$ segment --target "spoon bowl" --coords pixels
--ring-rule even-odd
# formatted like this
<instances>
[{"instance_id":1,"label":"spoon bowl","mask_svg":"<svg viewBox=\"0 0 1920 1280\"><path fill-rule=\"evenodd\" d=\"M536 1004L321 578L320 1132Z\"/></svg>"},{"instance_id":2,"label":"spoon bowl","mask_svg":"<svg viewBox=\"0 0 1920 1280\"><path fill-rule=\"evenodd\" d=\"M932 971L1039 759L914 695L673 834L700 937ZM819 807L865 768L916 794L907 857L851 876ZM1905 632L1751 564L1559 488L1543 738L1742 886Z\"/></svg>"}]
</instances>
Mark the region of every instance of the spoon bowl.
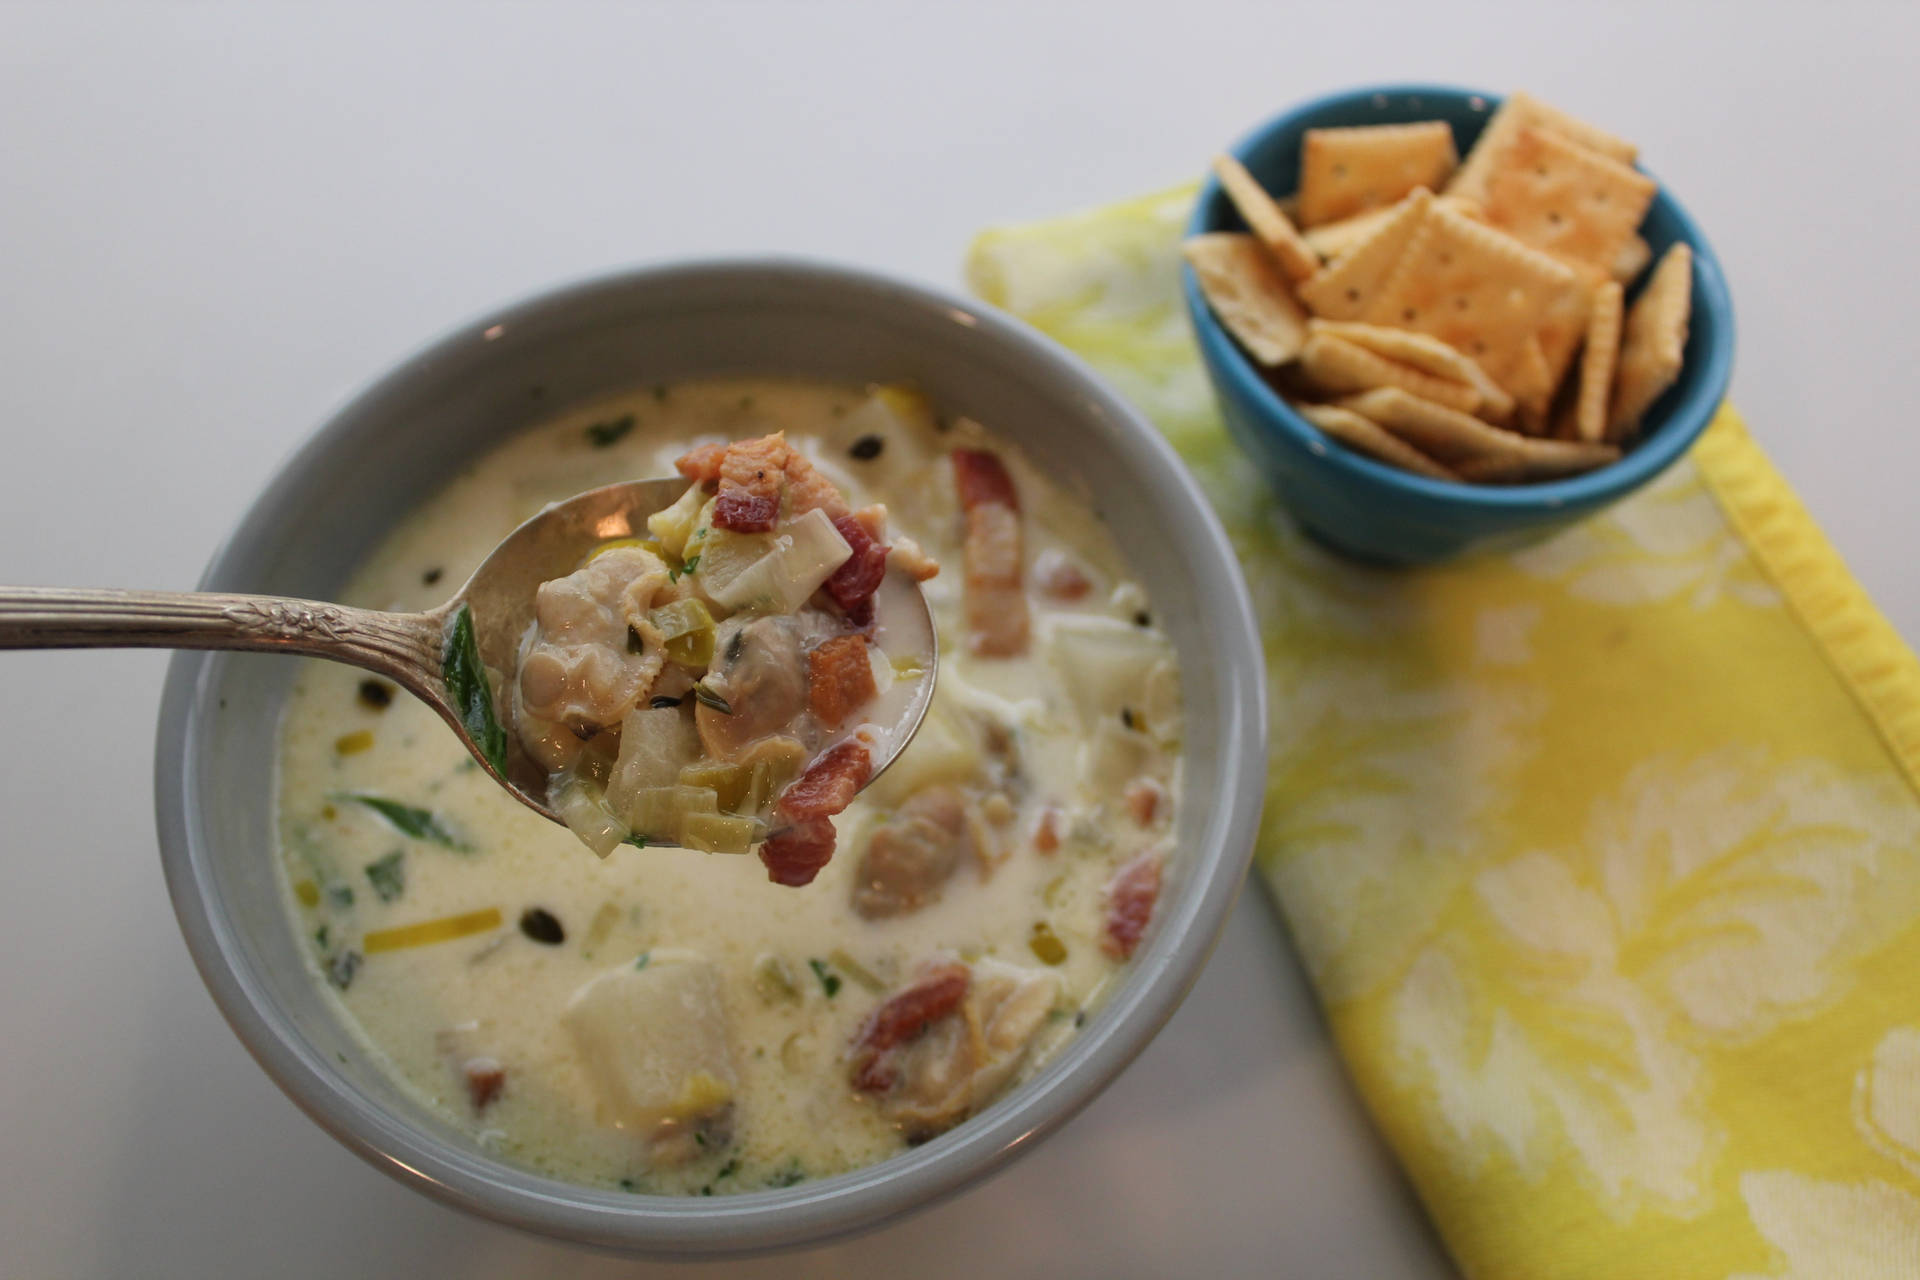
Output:
<instances>
[{"instance_id":1,"label":"spoon bowl","mask_svg":"<svg viewBox=\"0 0 1920 1280\"><path fill-rule=\"evenodd\" d=\"M512 725L500 719L498 689L517 670L520 645L532 624L539 585L573 572L598 544L644 533L647 518L681 497L689 482L676 477L607 485L550 505L509 534L450 600L421 613L381 612L304 599L217 593L169 593L103 589L0 587L0 649L127 647L277 652L317 657L360 667L396 681L439 714L482 768L520 802L556 824L565 822L548 804L548 771L525 751ZM880 627L926 657L927 677L905 684L905 699L888 707L890 731L875 735L869 786L906 747L930 706L937 672L937 639L930 609L918 585L889 566L875 600ZM479 671L463 652L469 634Z\"/></svg>"}]
</instances>

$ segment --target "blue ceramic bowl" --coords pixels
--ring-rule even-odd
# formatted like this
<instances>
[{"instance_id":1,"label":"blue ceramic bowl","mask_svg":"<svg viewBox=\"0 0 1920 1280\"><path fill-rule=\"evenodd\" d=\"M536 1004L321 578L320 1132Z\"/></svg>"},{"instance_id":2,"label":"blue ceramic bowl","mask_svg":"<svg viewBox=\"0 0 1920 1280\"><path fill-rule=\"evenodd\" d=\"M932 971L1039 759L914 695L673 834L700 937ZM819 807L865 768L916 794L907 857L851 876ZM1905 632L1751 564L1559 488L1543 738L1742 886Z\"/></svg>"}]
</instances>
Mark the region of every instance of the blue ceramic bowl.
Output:
<instances>
[{"instance_id":1,"label":"blue ceramic bowl","mask_svg":"<svg viewBox=\"0 0 1920 1280\"><path fill-rule=\"evenodd\" d=\"M1675 241L1691 245L1694 263L1691 323L1681 378L1648 410L1639 442L1617 463L1574 478L1514 486L1471 486L1435 481L1383 465L1333 442L1284 402L1213 316L1188 268L1183 287L1198 343L1231 432L1268 475L1282 502L1308 533L1336 549L1378 563L1419 564L1536 541L1606 506L1652 480L1689 448L1711 419L1729 386L1734 342L1732 304L1718 261L1697 225L1662 186L1640 231L1658 257ZM1279 195L1296 189L1302 136L1310 128L1446 120L1463 157L1499 103L1497 96L1447 87L1410 85L1361 89L1318 98L1278 115L1242 139L1232 151L1262 184ZM1189 225L1190 234L1246 229L1217 181L1207 180Z\"/></svg>"}]
</instances>

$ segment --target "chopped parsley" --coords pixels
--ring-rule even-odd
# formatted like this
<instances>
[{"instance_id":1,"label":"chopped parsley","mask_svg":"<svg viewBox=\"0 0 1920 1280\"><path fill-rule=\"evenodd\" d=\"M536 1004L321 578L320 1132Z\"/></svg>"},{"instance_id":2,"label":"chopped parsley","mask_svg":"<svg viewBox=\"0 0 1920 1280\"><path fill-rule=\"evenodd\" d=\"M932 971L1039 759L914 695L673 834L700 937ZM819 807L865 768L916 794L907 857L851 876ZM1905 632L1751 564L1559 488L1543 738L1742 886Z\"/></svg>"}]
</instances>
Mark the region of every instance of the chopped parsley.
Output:
<instances>
[{"instance_id":1,"label":"chopped parsley","mask_svg":"<svg viewBox=\"0 0 1920 1280\"><path fill-rule=\"evenodd\" d=\"M650 961L650 951L644 951L635 958L634 969L638 971L646 969Z\"/></svg>"},{"instance_id":2,"label":"chopped parsley","mask_svg":"<svg viewBox=\"0 0 1920 1280\"><path fill-rule=\"evenodd\" d=\"M396 849L365 866L365 873L381 902L391 902L400 897L405 889L404 849Z\"/></svg>"},{"instance_id":3,"label":"chopped parsley","mask_svg":"<svg viewBox=\"0 0 1920 1280\"><path fill-rule=\"evenodd\" d=\"M830 999L836 996L842 985L842 979L830 971L826 964L818 959L809 959L808 964L823 988L826 997Z\"/></svg>"}]
</instances>

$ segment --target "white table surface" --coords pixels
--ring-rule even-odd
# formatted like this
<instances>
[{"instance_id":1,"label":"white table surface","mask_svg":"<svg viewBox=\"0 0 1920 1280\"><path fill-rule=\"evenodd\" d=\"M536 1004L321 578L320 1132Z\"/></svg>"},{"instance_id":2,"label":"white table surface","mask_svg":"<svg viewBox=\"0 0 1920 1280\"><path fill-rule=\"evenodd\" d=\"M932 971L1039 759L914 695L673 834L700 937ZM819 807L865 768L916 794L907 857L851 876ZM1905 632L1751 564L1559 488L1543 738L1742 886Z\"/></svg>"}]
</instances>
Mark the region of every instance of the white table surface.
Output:
<instances>
[{"instance_id":1,"label":"white table surface","mask_svg":"<svg viewBox=\"0 0 1920 1280\"><path fill-rule=\"evenodd\" d=\"M738 5L0 8L0 582L187 587L270 470L353 389L425 339L495 303L618 263L770 249L842 259L950 285L977 226L1069 210L1180 180L1260 116L1323 89L1398 78L1529 88L1642 142L1647 161L1709 228L1731 279L1741 321L1736 393L1756 431L1905 636L1920 636L1914 316L1920 189L1912 168L1920 7L1609 5L1229 5L1179 4ZM151 814L151 745L163 655L0 654L0 808L8 818L0 941L0 1273L21 1277L627 1274L642 1268L476 1222L405 1191L346 1153L285 1101L225 1028L187 958L161 885ZM1272 906L1250 889L1196 991L1166 1031L1118 1083L1063 1132L987 1186L875 1235L793 1256L658 1271L776 1277L918 1275L1418 1277L1450 1274L1427 1225L1348 1087Z\"/></svg>"}]
</instances>

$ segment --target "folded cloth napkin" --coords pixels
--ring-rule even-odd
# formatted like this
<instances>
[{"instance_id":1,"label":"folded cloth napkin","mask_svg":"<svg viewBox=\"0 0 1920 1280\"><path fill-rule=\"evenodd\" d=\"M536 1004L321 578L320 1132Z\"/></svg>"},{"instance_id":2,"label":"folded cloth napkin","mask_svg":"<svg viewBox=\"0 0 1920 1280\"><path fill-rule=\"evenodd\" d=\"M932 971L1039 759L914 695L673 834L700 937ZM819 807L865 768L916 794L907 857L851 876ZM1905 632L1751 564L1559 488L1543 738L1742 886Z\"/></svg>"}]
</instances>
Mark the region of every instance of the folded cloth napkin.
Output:
<instances>
[{"instance_id":1,"label":"folded cloth napkin","mask_svg":"<svg viewBox=\"0 0 1920 1280\"><path fill-rule=\"evenodd\" d=\"M984 232L968 257L974 290L1080 352L1158 423L1199 477L1236 544L1263 624L1275 736L1256 866L1278 900L1351 1074L1461 1267L1472 1277L1920 1277L1920 665L1860 589L1729 407L1687 458L1638 495L1546 543L1495 558L1415 572L1372 569L1330 555L1295 532L1223 432L1179 300L1178 244L1194 191L1184 188L1082 215Z\"/></svg>"}]
</instances>

